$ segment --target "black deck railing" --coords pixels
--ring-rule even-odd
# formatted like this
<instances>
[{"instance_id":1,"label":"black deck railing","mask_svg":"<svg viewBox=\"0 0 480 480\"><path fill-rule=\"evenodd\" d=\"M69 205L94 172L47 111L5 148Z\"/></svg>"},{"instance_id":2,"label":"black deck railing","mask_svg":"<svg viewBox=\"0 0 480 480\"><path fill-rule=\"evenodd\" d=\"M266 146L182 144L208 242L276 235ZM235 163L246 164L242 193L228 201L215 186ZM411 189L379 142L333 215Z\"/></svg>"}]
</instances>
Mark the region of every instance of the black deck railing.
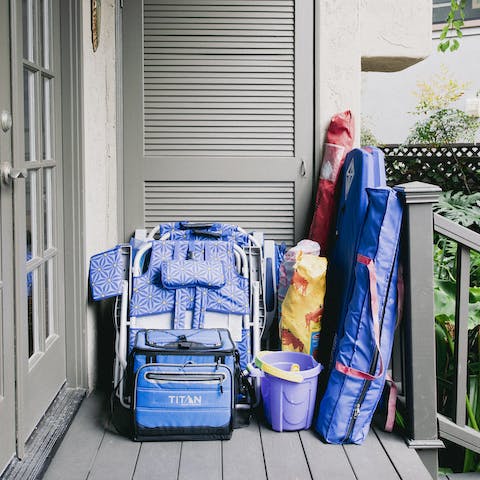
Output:
<instances>
[{"instance_id":1,"label":"black deck railing","mask_svg":"<svg viewBox=\"0 0 480 480\"><path fill-rule=\"evenodd\" d=\"M433 205L437 202L441 189L436 186L420 182L411 182L395 187L403 195L405 203L402 262L404 269L405 301L404 317L395 341L392 362L394 380L399 385L406 412L408 444L416 449L433 478L437 478L438 464L438 449L443 447L442 438L480 454L480 433L468 426L466 411L468 343L468 319L470 276L470 251L480 251L480 235L433 212ZM456 299L454 345L454 378L452 388L453 402L448 417L437 412L437 400L434 289L433 246L434 242L434 231L457 244L456 271Z\"/></svg>"}]
</instances>

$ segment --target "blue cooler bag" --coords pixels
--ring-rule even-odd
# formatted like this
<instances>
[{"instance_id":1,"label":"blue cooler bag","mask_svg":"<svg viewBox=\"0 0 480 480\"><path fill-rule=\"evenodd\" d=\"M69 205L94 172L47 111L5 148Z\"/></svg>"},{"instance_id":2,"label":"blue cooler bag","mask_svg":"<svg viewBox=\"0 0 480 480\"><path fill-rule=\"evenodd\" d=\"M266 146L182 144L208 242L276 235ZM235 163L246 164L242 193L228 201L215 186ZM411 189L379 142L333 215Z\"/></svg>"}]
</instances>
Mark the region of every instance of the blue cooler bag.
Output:
<instances>
[{"instance_id":1,"label":"blue cooler bag","mask_svg":"<svg viewBox=\"0 0 480 480\"><path fill-rule=\"evenodd\" d=\"M133 388L133 424L134 439L139 441L152 440L210 440L229 439L232 433L234 414L235 371L236 365L234 344L227 329L171 330L152 330L138 330L134 347L131 353L134 383Z\"/></svg>"}]
</instances>

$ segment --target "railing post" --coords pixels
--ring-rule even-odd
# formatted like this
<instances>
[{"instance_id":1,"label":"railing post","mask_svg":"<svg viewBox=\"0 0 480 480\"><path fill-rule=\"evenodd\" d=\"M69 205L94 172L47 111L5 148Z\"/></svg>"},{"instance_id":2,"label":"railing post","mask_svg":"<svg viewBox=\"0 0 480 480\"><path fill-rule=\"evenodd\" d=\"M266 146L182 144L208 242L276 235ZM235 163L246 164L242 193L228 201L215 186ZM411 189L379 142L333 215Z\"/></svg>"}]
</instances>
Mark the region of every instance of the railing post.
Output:
<instances>
[{"instance_id":1,"label":"railing post","mask_svg":"<svg viewBox=\"0 0 480 480\"><path fill-rule=\"evenodd\" d=\"M400 185L395 189L404 196L405 210L403 235L405 299L404 314L405 348L405 391L410 439L408 443L411 448L415 448L433 478L437 479L438 465L437 449L444 446L438 438L437 415L434 312L433 291L433 218L432 205L437 202L440 191L439 187L420 182L413 182Z\"/></svg>"}]
</instances>

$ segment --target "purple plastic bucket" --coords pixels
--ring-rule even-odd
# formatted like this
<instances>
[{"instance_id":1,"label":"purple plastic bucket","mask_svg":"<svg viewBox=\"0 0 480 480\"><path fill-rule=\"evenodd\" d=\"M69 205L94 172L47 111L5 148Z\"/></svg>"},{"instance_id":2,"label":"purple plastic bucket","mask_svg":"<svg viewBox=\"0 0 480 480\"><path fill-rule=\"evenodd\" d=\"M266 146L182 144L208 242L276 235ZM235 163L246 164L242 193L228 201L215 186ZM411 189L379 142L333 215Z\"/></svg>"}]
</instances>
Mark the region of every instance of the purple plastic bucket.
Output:
<instances>
[{"instance_id":1,"label":"purple plastic bucket","mask_svg":"<svg viewBox=\"0 0 480 480\"><path fill-rule=\"evenodd\" d=\"M322 367L314 358L306 353L280 351L278 352L270 352L262 357L262 361L285 371L290 371L293 365L298 365L300 372L304 379L301 383L292 382L266 373L261 377L261 387L265 416L273 430L281 432L307 429L311 427L314 411L318 377Z\"/></svg>"}]
</instances>

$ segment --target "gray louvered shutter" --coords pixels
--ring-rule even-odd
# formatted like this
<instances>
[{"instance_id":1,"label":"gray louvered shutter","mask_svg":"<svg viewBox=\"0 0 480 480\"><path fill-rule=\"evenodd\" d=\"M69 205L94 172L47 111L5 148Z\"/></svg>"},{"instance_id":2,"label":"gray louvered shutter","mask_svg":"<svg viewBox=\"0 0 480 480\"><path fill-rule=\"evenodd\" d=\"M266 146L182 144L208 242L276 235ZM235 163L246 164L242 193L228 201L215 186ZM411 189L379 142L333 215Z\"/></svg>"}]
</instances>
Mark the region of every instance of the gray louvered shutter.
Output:
<instances>
[{"instance_id":1,"label":"gray louvered shutter","mask_svg":"<svg viewBox=\"0 0 480 480\"><path fill-rule=\"evenodd\" d=\"M294 0L253 2L249 1L200 1L146 0L144 10L144 63L145 87L144 94L145 150L147 155L293 155L294 145Z\"/></svg>"},{"instance_id":2,"label":"gray louvered shutter","mask_svg":"<svg viewBox=\"0 0 480 480\"><path fill-rule=\"evenodd\" d=\"M311 195L313 95L313 58L307 57L314 48L310 25L295 26L296 19L313 22L313 0L144 0L143 11L133 7L123 15L140 14L143 25L141 44L136 47L128 46L131 55L141 53L142 83L141 112L142 137L136 153L126 140L125 157L133 163L126 169L127 175L140 178L143 202L141 207L144 226L150 227L158 223L180 219L213 220L239 224L245 228L265 230L267 237L292 243L299 234L299 194L303 196L303 211ZM136 104L126 108L125 122L133 121ZM298 35L303 43L311 41L306 51L299 52ZM299 180L298 173L305 166L308 177ZM138 29L140 24L126 18L126 24ZM133 165L135 156L141 157L142 168ZM126 65L127 85L133 74ZM307 74L299 84L298 77ZM305 56L299 68L300 56Z\"/></svg>"}]
</instances>

